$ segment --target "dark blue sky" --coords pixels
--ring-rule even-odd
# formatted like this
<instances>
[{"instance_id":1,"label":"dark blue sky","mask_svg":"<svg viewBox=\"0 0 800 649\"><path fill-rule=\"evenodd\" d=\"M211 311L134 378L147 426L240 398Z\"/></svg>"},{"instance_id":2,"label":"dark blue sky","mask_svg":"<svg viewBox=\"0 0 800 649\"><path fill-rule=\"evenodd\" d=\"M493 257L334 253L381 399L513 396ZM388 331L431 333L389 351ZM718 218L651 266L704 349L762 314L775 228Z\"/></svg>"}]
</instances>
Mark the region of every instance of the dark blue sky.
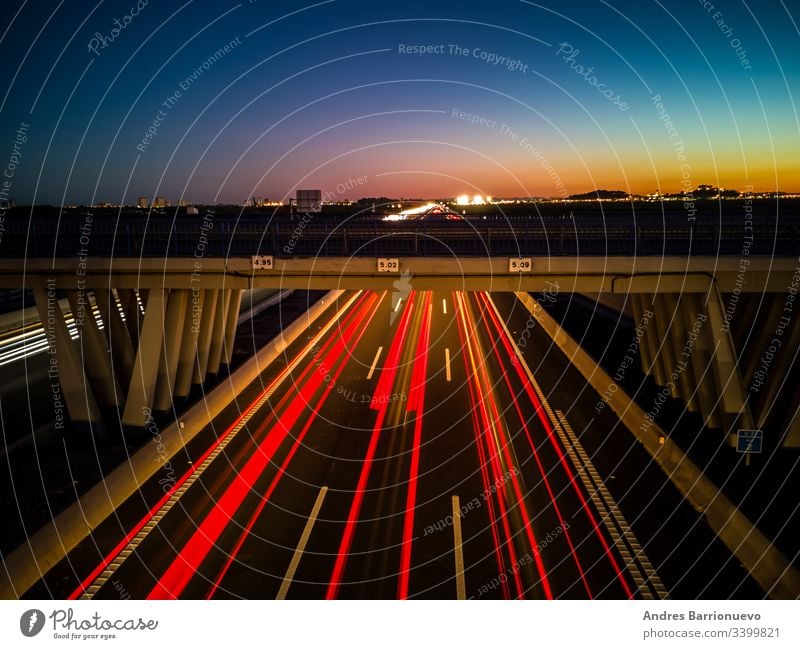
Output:
<instances>
[{"instance_id":1,"label":"dark blue sky","mask_svg":"<svg viewBox=\"0 0 800 649\"><path fill-rule=\"evenodd\" d=\"M497 196L552 195L612 187L640 192L680 190L682 183L710 183L741 188L800 190L800 126L797 103L800 84L800 10L782 2L697 1L461 2L239 2L200 0L181 2L123 0L118 2L3 2L3 96L0 119L0 166L14 160L8 191L18 203L133 202L137 196L163 195L175 200L242 202L252 195L281 199L299 187L316 187L338 195L446 196L479 193ZM349 178L366 178L356 190L338 190ZM400 52L414 46L432 46L433 52L420 55Z\"/></svg>"}]
</instances>

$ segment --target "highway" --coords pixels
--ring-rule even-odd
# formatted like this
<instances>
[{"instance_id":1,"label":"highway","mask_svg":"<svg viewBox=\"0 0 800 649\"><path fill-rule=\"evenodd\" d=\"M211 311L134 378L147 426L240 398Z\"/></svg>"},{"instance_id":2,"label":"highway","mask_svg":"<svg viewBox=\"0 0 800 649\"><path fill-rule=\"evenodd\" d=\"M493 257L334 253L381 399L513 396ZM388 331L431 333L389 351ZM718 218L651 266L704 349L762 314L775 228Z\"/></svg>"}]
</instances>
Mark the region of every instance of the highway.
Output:
<instances>
[{"instance_id":1,"label":"highway","mask_svg":"<svg viewBox=\"0 0 800 649\"><path fill-rule=\"evenodd\" d=\"M416 291L348 292L287 352L286 361L266 372L241 414L231 413L225 429L210 427L186 448L186 464L172 457L170 477L161 472L67 559L71 576L58 585L70 597L213 598L661 598L669 595L564 414L550 405L519 349L526 345L524 318L512 295Z\"/></svg>"}]
</instances>

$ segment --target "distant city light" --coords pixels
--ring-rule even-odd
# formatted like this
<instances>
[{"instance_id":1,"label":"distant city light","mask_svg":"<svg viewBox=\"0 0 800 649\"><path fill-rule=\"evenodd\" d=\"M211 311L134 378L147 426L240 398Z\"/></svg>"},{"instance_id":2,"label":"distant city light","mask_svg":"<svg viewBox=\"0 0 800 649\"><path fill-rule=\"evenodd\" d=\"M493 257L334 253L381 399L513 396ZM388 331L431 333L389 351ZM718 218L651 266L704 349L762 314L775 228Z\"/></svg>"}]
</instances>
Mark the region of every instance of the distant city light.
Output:
<instances>
[{"instance_id":1,"label":"distant city light","mask_svg":"<svg viewBox=\"0 0 800 649\"><path fill-rule=\"evenodd\" d=\"M484 196L477 194L470 198L466 193L458 196L455 200L456 205L462 206L473 205L483 205L494 202L491 196Z\"/></svg>"},{"instance_id":2,"label":"distant city light","mask_svg":"<svg viewBox=\"0 0 800 649\"><path fill-rule=\"evenodd\" d=\"M405 210L395 214L391 214L384 216L383 221L422 220L436 220L443 221L462 220L461 215L451 209L445 204L437 202L429 202L421 206Z\"/></svg>"},{"instance_id":3,"label":"distant city light","mask_svg":"<svg viewBox=\"0 0 800 649\"><path fill-rule=\"evenodd\" d=\"M391 214L384 217L384 221L395 221L406 220L407 218L422 214L437 206L437 203L430 202L422 206L401 211L397 214Z\"/></svg>"}]
</instances>

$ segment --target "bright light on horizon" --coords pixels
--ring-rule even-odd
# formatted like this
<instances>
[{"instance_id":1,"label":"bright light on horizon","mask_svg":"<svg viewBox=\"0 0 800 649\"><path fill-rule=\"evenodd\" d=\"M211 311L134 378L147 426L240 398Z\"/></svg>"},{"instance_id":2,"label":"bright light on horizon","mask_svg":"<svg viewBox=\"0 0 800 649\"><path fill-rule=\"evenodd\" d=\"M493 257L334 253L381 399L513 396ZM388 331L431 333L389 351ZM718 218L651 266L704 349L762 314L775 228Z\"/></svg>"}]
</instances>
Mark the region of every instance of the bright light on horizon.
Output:
<instances>
[{"instance_id":1,"label":"bright light on horizon","mask_svg":"<svg viewBox=\"0 0 800 649\"><path fill-rule=\"evenodd\" d=\"M493 198L490 196L484 196L477 194L470 198L466 193L458 196L455 200L456 205L462 206L475 205L484 205L492 202Z\"/></svg>"}]
</instances>

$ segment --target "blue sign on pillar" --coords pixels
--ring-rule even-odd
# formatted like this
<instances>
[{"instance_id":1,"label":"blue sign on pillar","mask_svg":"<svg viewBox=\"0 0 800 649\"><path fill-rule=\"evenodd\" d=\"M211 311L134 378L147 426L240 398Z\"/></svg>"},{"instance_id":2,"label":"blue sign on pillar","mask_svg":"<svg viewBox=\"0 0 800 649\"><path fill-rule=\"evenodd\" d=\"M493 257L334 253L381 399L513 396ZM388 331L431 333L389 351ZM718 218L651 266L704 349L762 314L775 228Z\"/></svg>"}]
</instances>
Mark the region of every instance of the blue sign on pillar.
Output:
<instances>
[{"instance_id":1,"label":"blue sign on pillar","mask_svg":"<svg viewBox=\"0 0 800 649\"><path fill-rule=\"evenodd\" d=\"M740 453L762 453L763 431L761 430L739 430L737 440L737 451Z\"/></svg>"}]
</instances>

